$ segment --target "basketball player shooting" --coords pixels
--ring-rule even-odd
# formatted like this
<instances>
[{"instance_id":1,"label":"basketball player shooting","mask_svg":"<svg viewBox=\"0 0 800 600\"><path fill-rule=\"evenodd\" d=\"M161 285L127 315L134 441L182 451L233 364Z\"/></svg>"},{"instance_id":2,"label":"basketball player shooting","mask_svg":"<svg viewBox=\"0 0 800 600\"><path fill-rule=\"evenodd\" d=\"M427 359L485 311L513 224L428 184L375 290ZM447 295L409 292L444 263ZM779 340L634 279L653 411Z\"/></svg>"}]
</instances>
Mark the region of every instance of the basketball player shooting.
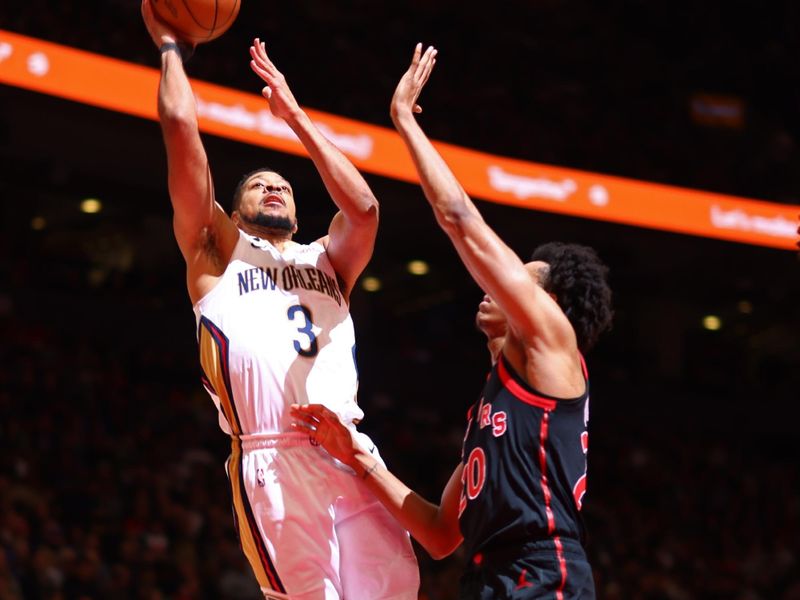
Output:
<instances>
[{"instance_id":1,"label":"basketball player shooting","mask_svg":"<svg viewBox=\"0 0 800 600\"><path fill-rule=\"evenodd\" d=\"M455 469L437 506L421 498L372 457L332 411L321 405L292 407L296 429L309 432L334 456L351 467L381 501L434 558L446 556L463 543L468 561L458 597L485 600L497 598L590 600L595 597L592 572L583 547L585 533L580 513L586 487L586 455L588 446L589 380L581 352L588 351L611 322L611 293L606 281L607 270L593 250L583 246L551 243L536 248L531 262L525 263L491 230L413 116L422 110L416 102L435 64L436 49L417 46L410 67L398 84L391 105L392 120L413 158L426 196L442 229L447 233L466 267L485 294L475 320L486 336L493 367L479 400L469 409L461 461Z\"/></svg>"},{"instance_id":2,"label":"basketball player shooting","mask_svg":"<svg viewBox=\"0 0 800 600\"><path fill-rule=\"evenodd\" d=\"M420 574L408 535L363 484L308 438L290 428L289 404L322 403L368 447L374 447L354 426L364 415L356 403L357 378L353 324L349 312L349 293L371 256L378 224L378 203L361 175L343 154L322 135L296 101L283 75L268 57L264 44L256 39L250 49L251 68L266 84L262 92L273 114L283 119L303 143L337 208L326 235L305 246L292 240L298 228L292 185L277 172L263 167L244 176L235 190L230 217L216 201L210 168L199 133L195 99L181 60L179 40L169 26L155 17L149 0L142 1L142 14L147 28L161 55L158 112L167 154L169 193L174 212L174 234L185 261L187 289L197 320L200 359L208 389L218 409L221 428L231 437L231 453L227 467L240 542L266 598L299 600L382 599L416 600Z\"/></svg>"}]
</instances>

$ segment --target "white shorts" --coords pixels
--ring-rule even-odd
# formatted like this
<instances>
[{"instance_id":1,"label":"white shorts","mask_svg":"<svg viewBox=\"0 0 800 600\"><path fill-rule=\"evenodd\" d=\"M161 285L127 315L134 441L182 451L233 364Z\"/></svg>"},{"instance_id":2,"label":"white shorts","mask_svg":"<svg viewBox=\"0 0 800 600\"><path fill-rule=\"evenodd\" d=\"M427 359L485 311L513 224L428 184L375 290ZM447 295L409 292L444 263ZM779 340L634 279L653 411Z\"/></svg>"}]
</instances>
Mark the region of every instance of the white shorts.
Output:
<instances>
[{"instance_id":1,"label":"white shorts","mask_svg":"<svg viewBox=\"0 0 800 600\"><path fill-rule=\"evenodd\" d=\"M235 443L226 467L231 484L236 526L240 542L266 598L284 600L418 600L419 570L409 535L374 497L359 478L320 448L310 445L307 435L287 434ZM383 462L373 444L365 434L358 433L361 443Z\"/></svg>"}]
</instances>

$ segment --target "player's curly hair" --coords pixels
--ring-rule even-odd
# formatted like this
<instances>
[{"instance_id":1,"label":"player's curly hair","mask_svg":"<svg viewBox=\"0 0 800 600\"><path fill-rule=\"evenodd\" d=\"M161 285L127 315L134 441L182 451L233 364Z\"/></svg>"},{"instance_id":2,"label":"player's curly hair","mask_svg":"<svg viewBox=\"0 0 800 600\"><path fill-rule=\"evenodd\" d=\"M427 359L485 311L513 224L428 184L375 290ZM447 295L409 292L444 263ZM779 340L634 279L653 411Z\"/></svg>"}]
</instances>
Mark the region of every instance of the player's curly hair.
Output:
<instances>
[{"instance_id":1,"label":"player's curly hair","mask_svg":"<svg viewBox=\"0 0 800 600\"><path fill-rule=\"evenodd\" d=\"M548 292L555 294L557 302L564 312L575 330L579 349L583 352L590 350L595 344L602 333L610 329L613 317L612 300L612 293L607 281L609 269L600 259L594 249L582 245L557 242L550 242L537 247L532 254L531 260L546 262L550 267L544 271L541 281L542 287Z\"/></svg>"},{"instance_id":2,"label":"player's curly hair","mask_svg":"<svg viewBox=\"0 0 800 600\"><path fill-rule=\"evenodd\" d=\"M267 172L276 174L281 177L283 177L279 172L269 167L265 166L253 170L243 175L235 187L231 204L231 211L238 210L243 193L245 184L249 178L258 173Z\"/></svg>"}]
</instances>

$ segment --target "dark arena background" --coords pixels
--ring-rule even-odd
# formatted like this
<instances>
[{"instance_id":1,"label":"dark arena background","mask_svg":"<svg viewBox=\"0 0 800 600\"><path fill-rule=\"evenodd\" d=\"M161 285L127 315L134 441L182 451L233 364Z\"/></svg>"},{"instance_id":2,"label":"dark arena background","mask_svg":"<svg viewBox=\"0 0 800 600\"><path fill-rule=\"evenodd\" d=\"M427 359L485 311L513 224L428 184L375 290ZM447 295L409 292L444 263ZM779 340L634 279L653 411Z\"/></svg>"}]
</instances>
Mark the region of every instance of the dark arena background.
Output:
<instances>
[{"instance_id":1,"label":"dark arena background","mask_svg":"<svg viewBox=\"0 0 800 600\"><path fill-rule=\"evenodd\" d=\"M185 291L183 263L172 235L163 144L157 122L0 82L0 575L0 599L256 599L260 595L235 538L223 465L229 445L199 380L193 313ZM248 67L250 39L260 36L303 107L389 128L388 101L417 41L437 45L439 61L421 100L423 126L434 140L534 163L793 206L800 204L800 8L795 2L508 0L477 4L446 0L386 2L244 1L236 23L223 37L200 47L186 65L190 77L257 95L262 85ZM800 510L797 451L800 392L800 268L792 238L783 248L715 239L513 206L475 197L485 218L522 257L543 241L560 240L592 244L610 266L616 313L614 329L588 357L592 386L588 488L584 510L599 599L797 600L800 596ZM459 456L466 407L475 400L490 366L487 350L472 322L481 294L436 223L418 185L364 171L382 205L376 253L365 275L380 280L380 290L353 293L365 431L374 437L391 468L426 497L436 501ZM135 0L66 1L8 0L0 3L0 30L156 68L159 54L147 35ZM334 209L309 159L204 133L220 201L226 203L240 174L265 164L279 170L295 187L302 242L322 236ZM453 599L464 556L434 562L419 549L423 599ZM413 259L427 262L427 275L413 275L406 267ZM103 203L100 212L81 212L88 197ZM0 34L0 74L7 58ZM155 84L144 93L153 109ZM646 213L649 197L637 200Z\"/></svg>"}]
</instances>

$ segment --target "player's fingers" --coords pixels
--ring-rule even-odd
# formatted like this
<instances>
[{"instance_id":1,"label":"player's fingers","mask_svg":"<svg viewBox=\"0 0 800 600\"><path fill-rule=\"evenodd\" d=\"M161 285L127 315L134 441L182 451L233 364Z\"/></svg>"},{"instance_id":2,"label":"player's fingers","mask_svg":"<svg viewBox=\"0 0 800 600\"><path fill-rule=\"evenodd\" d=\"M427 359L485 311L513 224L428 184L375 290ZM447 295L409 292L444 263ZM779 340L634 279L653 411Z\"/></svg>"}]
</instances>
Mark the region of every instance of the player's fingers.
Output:
<instances>
[{"instance_id":1,"label":"player's fingers","mask_svg":"<svg viewBox=\"0 0 800 600\"><path fill-rule=\"evenodd\" d=\"M317 403L311 403L313 404L299 405L292 405L297 406L298 410L305 413L310 413L318 417L321 416L322 412L325 408L324 405Z\"/></svg>"},{"instance_id":2,"label":"player's fingers","mask_svg":"<svg viewBox=\"0 0 800 600\"><path fill-rule=\"evenodd\" d=\"M260 42L258 38L256 38L250 48L250 52L252 57L261 67L270 72L275 71L274 65L270 60L266 52L264 43Z\"/></svg>"},{"instance_id":3,"label":"player's fingers","mask_svg":"<svg viewBox=\"0 0 800 600\"><path fill-rule=\"evenodd\" d=\"M300 407L296 410L291 411L293 415L300 415L307 420L312 418L315 427L318 431L322 430L327 431L341 424L338 415L323 405L319 404L311 404Z\"/></svg>"},{"instance_id":4,"label":"player's fingers","mask_svg":"<svg viewBox=\"0 0 800 600\"><path fill-rule=\"evenodd\" d=\"M260 53L258 47L250 46L250 53L253 60L260 66L266 70L269 70L270 64L264 55Z\"/></svg>"},{"instance_id":5,"label":"player's fingers","mask_svg":"<svg viewBox=\"0 0 800 600\"><path fill-rule=\"evenodd\" d=\"M427 83L428 78L429 78L431 73L434 68L437 61L436 58L433 58L427 70L426 71L424 79L423 84Z\"/></svg>"},{"instance_id":6,"label":"player's fingers","mask_svg":"<svg viewBox=\"0 0 800 600\"><path fill-rule=\"evenodd\" d=\"M418 42L415 47L412 57L412 61L411 63L412 67L419 63L420 58L421 54L422 43Z\"/></svg>"},{"instance_id":7,"label":"player's fingers","mask_svg":"<svg viewBox=\"0 0 800 600\"><path fill-rule=\"evenodd\" d=\"M305 411L300 407L295 407L293 406L290 411L291 416L297 420L297 422L301 422L306 423L312 425L316 425L319 421L318 417L312 413Z\"/></svg>"},{"instance_id":8,"label":"player's fingers","mask_svg":"<svg viewBox=\"0 0 800 600\"><path fill-rule=\"evenodd\" d=\"M251 69L261 78L266 81L270 81L272 79L270 75L257 61L251 60L250 63Z\"/></svg>"},{"instance_id":9,"label":"player's fingers","mask_svg":"<svg viewBox=\"0 0 800 600\"><path fill-rule=\"evenodd\" d=\"M293 422L289 424L292 429L297 432L305 435L309 435L309 437L313 437L315 430L314 428L304 423L298 422Z\"/></svg>"},{"instance_id":10,"label":"player's fingers","mask_svg":"<svg viewBox=\"0 0 800 600\"><path fill-rule=\"evenodd\" d=\"M274 78L275 74L274 69L271 69L257 56L251 60L251 68L258 69L258 74L263 78Z\"/></svg>"},{"instance_id":11,"label":"player's fingers","mask_svg":"<svg viewBox=\"0 0 800 600\"><path fill-rule=\"evenodd\" d=\"M435 65L438 54L438 50L432 47L431 46L431 51L429 55L428 59L425 64L425 69L424 71L426 80Z\"/></svg>"},{"instance_id":12,"label":"player's fingers","mask_svg":"<svg viewBox=\"0 0 800 600\"><path fill-rule=\"evenodd\" d=\"M418 89L423 86L423 81L425 77L425 70L430 59L430 53L428 52L429 48L422 57L416 71L414 71L414 86Z\"/></svg>"},{"instance_id":13,"label":"player's fingers","mask_svg":"<svg viewBox=\"0 0 800 600\"><path fill-rule=\"evenodd\" d=\"M274 69L275 67L268 55L266 51L266 47L264 42L260 42L258 46L259 54L263 59L266 64L269 68Z\"/></svg>"},{"instance_id":14,"label":"player's fingers","mask_svg":"<svg viewBox=\"0 0 800 600\"><path fill-rule=\"evenodd\" d=\"M422 74L430 61L433 48L432 46L429 46L421 56L419 63L418 68L415 74L418 78Z\"/></svg>"},{"instance_id":15,"label":"player's fingers","mask_svg":"<svg viewBox=\"0 0 800 600\"><path fill-rule=\"evenodd\" d=\"M432 59L435 55L437 51L434 46L429 46L425 51L421 58L420 63L422 65L427 65Z\"/></svg>"},{"instance_id":16,"label":"player's fingers","mask_svg":"<svg viewBox=\"0 0 800 600\"><path fill-rule=\"evenodd\" d=\"M301 431L308 433L314 433L318 428L318 423L316 422L295 417L297 418L291 423L292 428Z\"/></svg>"},{"instance_id":17,"label":"player's fingers","mask_svg":"<svg viewBox=\"0 0 800 600\"><path fill-rule=\"evenodd\" d=\"M427 55L427 59L424 64L420 78L420 86L424 86L426 83L431 73L436 62L436 56L438 52L431 47L429 50L433 50Z\"/></svg>"},{"instance_id":18,"label":"player's fingers","mask_svg":"<svg viewBox=\"0 0 800 600\"><path fill-rule=\"evenodd\" d=\"M150 0L143 0L142 5L142 11L147 17L151 19L155 19L155 14L153 9Z\"/></svg>"}]
</instances>

